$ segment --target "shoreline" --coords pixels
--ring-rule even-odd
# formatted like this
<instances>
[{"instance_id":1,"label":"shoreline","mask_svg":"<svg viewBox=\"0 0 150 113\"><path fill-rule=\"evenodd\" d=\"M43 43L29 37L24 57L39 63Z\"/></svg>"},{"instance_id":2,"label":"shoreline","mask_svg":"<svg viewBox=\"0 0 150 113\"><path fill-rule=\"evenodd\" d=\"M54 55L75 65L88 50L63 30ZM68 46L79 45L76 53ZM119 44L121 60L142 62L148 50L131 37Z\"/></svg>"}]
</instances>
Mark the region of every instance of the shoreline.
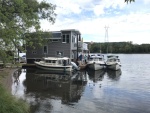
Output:
<instances>
[{"instance_id":1,"label":"shoreline","mask_svg":"<svg viewBox=\"0 0 150 113\"><path fill-rule=\"evenodd\" d=\"M0 71L0 86L1 84L3 88L4 87L6 90L6 92L7 90L10 94L12 90L13 78L12 79L14 72L19 68L2 68Z\"/></svg>"},{"instance_id":2,"label":"shoreline","mask_svg":"<svg viewBox=\"0 0 150 113\"><path fill-rule=\"evenodd\" d=\"M0 99L0 104L1 110L0 108L0 113L30 113L30 107L27 102L21 99L17 98L16 97L12 95L12 85L14 80L13 79L14 73L17 69L18 71L18 68L12 68L8 67L10 68L1 68L0 71L0 90L1 92L0 96L1 94Z\"/></svg>"}]
</instances>

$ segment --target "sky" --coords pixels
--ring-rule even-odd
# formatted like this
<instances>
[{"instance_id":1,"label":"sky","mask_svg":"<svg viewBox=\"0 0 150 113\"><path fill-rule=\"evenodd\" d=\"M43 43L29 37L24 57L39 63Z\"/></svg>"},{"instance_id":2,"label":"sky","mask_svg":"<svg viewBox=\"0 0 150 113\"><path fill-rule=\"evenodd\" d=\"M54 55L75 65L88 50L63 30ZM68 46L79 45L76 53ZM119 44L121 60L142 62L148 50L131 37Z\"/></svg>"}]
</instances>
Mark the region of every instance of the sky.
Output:
<instances>
[{"instance_id":1,"label":"sky","mask_svg":"<svg viewBox=\"0 0 150 113\"><path fill-rule=\"evenodd\" d=\"M53 25L46 21L42 20L41 22L41 26L42 30L49 31L58 31L66 29L76 29L80 31L84 42L125 42L132 41L133 44L141 44L150 43L150 0L135 0L135 2L129 3L128 4L123 1L125 0L45 0L45 1L56 5L56 9L55 12L57 15L55 23ZM107 31L106 33L106 29L107 27ZM37 0L40 1L42 0Z\"/></svg>"}]
</instances>

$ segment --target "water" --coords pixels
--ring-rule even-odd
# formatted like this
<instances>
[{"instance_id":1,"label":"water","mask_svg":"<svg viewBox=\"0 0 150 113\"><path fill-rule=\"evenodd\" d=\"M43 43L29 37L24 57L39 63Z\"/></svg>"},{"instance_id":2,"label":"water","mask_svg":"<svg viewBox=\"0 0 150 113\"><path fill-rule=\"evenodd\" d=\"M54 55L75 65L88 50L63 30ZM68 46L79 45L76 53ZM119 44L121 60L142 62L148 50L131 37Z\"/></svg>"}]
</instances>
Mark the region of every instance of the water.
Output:
<instances>
[{"instance_id":1,"label":"water","mask_svg":"<svg viewBox=\"0 0 150 113\"><path fill-rule=\"evenodd\" d=\"M30 107L32 113L150 113L150 65L149 61L150 55L148 54L119 54L121 61L122 65L121 70L117 71L94 71L88 70L75 73L70 76L70 74L61 75L55 74L51 74L47 72L36 69L24 69L20 70L20 72L13 76L14 83L12 85L12 94L16 96L17 98L21 98L25 100L29 103ZM20 75L17 79L16 75Z\"/></svg>"}]
</instances>

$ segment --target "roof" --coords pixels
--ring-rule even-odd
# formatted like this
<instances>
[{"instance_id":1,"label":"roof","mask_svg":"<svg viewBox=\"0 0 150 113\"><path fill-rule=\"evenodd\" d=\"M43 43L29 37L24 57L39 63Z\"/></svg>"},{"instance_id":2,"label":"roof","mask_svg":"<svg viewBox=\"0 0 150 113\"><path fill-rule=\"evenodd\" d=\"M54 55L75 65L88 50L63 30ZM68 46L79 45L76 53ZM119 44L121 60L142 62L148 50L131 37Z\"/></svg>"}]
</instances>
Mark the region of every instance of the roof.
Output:
<instances>
[{"instance_id":1,"label":"roof","mask_svg":"<svg viewBox=\"0 0 150 113\"><path fill-rule=\"evenodd\" d=\"M70 58L66 57L44 57L45 60L68 60Z\"/></svg>"},{"instance_id":2,"label":"roof","mask_svg":"<svg viewBox=\"0 0 150 113\"><path fill-rule=\"evenodd\" d=\"M63 31L61 32L66 31L72 31L76 33L81 35L80 31L76 29L65 29L60 31Z\"/></svg>"},{"instance_id":3,"label":"roof","mask_svg":"<svg viewBox=\"0 0 150 113\"><path fill-rule=\"evenodd\" d=\"M118 58L120 56L114 55L107 55L107 58Z\"/></svg>"}]
</instances>

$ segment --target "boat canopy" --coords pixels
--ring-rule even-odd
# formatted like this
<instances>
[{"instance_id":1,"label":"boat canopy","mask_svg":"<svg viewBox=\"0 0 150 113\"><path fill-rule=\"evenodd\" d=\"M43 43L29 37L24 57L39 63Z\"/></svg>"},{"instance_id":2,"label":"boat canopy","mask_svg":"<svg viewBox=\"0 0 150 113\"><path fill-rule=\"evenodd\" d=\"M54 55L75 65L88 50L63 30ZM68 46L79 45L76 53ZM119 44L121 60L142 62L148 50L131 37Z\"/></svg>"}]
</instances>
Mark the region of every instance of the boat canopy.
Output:
<instances>
[{"instance_id":1,"label":"boat canopy","mask_svg":"<svg viewBox=\"0 0 150 113\"><path fill-rule=\"evenodd\" d=\"M68 60L70 58L66 57L57 57L59 58L55 57L44 57L44 60Z\"/></svg>"},{"instance_id":2,"label":"boat canopy","mask_svg":"<svg viewBox=\"0 0 150 113\"><path fill-rule=\"evenodd\" d=\"M107 58L118 58L120 56L114 55L108 55Z\"/></svg>"}]
</instances>

